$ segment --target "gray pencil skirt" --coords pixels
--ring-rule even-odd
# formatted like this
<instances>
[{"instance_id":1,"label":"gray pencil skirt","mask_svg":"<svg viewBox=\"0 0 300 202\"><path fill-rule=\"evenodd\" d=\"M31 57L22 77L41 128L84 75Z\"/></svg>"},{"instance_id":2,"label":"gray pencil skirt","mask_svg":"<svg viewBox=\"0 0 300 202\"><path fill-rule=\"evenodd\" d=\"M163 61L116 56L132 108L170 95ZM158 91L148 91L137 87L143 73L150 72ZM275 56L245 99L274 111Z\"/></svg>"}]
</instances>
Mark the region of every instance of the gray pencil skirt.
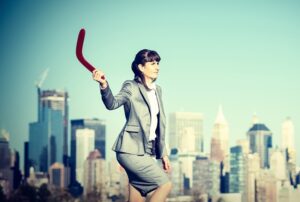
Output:
<instances>
[{"instance_id":1,"label":"gray pencil skirt","mask_svg":"<svg viewBox=\"0 0 300 202\"><path fill-rule=\"evenodd\" d=\"M129 183L139 191L144 198L146 195L160 186L170 181L168 176L163 169L154 158L153 154L147 153L143 155L138 155L119 152L116 152L117 159L120 164L125 170L127 174L129 179Z\"/></svg>"}]
</instances>

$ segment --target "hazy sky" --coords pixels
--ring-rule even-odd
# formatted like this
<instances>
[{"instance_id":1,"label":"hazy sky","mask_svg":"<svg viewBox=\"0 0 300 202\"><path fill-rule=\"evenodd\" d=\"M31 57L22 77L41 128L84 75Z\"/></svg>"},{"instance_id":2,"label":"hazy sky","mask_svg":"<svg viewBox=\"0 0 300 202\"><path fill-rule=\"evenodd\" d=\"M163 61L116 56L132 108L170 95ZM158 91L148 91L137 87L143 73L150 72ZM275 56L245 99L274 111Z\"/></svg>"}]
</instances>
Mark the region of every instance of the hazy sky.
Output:
<instances>
[{"instance_id":1,"label":"hazy sky","mask_svg":"<svg viewBox=\"0 0 300 202\"><path fill-rule=\"evenodd\" d=\"M230 129L230 146L234 146L237 139L245 138L247 132L251 125L252 116L255 112L261 121L273 132L274 145L280 145L281 125L287 116L290 116L295 126L296 143L300 144L300 80L300 3L296 1L253 1L249 2L235 1L178 1L171 0L159 1L124 0L108 1L101 0L95 1L42 1L0 0L0 83L1 95L0 128L6 129L10 134L11 146L23 154L23 142L28 140L29 123L37 121L37 94L35 84L44 70L49 68L48 76L43 84L42 89L62 89L68 91L70 98L70 119L87 118L97 118L106 120L108 141L107 146L108 156L113 154L110 149L119 131L124 123L123 109L107 111L101 101L97 83L93 81L91 76L75 58L75 47L78 33L81 28L86 28L86 38L84 46L84 54L89 61L104 71L114 93L118 92L124 80L133 78L130 66L137 51L146 48L155 50L161 55L160 74L157 83L162 86L165 109L167 114L177 111L189 111L202 113L204 117L205 152L209 152L211 135L219 104L223 106L224 114ZM298 148L298 165L300 165L300 148Z\"/></svg>"}]
</instances>

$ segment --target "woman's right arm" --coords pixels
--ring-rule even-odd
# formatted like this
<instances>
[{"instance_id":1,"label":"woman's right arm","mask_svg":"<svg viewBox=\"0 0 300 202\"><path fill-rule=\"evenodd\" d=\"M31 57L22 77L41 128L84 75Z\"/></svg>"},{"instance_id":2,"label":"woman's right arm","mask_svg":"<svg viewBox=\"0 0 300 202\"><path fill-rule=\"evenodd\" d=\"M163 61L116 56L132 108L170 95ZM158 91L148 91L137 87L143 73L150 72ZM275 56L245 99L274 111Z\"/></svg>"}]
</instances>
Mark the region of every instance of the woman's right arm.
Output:
<instances>
[{"instance_id":1,"label":"woman's right arm","mask_svg":"<svg viewBox=\"0 0 300 202\"><path fill-rule=\"evenodd\" d=\"M99 82L100 86L101 96L102 94L102 100L107 109L112 110L117 108L121 106L126 102L130 100L129 99L131 95L131 83L129 82L124 82L124 83L121 90L120 91L116 96L113 95L108 83L105 78L104 73L99 70L95 70L93 73L93 79Z\"/></svg>"}]
</instances>

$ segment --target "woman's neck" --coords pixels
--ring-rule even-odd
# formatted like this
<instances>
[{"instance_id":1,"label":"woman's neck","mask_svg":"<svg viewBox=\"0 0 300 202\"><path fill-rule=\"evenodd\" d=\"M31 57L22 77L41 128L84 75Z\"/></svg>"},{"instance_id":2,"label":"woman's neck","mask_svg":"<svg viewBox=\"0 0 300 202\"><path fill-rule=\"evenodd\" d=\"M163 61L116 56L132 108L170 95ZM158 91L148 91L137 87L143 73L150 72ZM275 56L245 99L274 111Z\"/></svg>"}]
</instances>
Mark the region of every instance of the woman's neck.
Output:
<instances>
[{"instance_id":1,"label":"woman's neck","mask_svg":"<svg viewBox=\"0 0 300 202\"><path fill-rule=\"evenodd\" d=\"M152 89L154 85L154 80L150 78L145 77L145 82L148 88Z\"/></svg>"}]
</instances>

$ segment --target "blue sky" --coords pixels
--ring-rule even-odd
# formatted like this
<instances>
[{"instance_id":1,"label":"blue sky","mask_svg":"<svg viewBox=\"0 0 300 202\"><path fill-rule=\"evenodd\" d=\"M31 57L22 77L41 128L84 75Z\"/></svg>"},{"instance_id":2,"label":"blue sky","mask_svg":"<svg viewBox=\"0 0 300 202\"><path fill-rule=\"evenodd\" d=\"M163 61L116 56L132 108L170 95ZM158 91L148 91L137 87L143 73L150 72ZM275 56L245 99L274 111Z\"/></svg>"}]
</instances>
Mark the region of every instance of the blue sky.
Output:
<instances>
[{"instance_id":1,"label":"blue sky","mask_svg":"<svg viewBox=\"0 0 300 202\"><path fill-rule=\"evenodd\" d=\"M253 1L249 2L235 1L216 1L212 2L202 1L139 1L135 0L125 1L40 1L2 0L0 4L0 68L1 98L0 127L10 132L11 146L22 152L24 143L28 138L28 123L37 121L37 96L35 84L44 70L49 68L48 76L43 84L42 89L57 89L68 90L70 97L70 119L85 118L98 118L106 120L109 156L112 144L124 122L123 110L107 111L101 102L97 83L93 81L89 72L84 69L75 57L75 47L78 33L81 28L86 28L86 37L84 47L84 54L89 61L104 71L113 91L118 92L124 80L133 78L130 65L137 51L144 48L154 49L161 55L160 74L157 83L162 86L165 109L167 114L176 111L189 111L202 113L204 117L205 152L209 152L210 139L219 104L223 106L224 114L230 129L230 146L234 146L237 139L245 138L251 123L252 116L255 112L261 121L267 125L273 133L274 146L280 144L281 124L288 115L295 124L295 142L300 142L299 132L300 128L300 83L299 79L300 71L300 3L296 1ZM300 164L300 149L298 147L298 164Z\"/></svg>"}]
</instances>

